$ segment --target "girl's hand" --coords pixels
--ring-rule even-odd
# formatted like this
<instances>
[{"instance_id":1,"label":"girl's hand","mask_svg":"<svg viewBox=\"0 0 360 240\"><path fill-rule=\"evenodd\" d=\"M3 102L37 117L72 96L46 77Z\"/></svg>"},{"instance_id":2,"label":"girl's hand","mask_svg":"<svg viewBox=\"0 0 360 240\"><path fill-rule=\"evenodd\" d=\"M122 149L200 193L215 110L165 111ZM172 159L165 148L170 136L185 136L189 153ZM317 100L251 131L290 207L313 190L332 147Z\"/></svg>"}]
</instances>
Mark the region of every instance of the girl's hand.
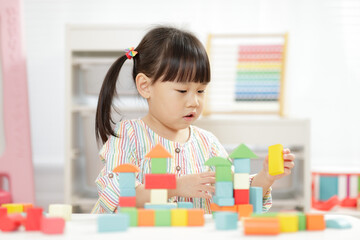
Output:
<instances>
[{"instance_id":1,"label":"girl's hand","mask_svg":"<svg viewBox=\"0 0 360 240\"><path fill-rule=\"evenodd\" d=\"M285 149L283 150L284 166L284 173L282 174L277 175L273 176L269 174L268 160L268 156L267 155L263 163L263 171L265 171L265 173L269 181L272 182L281 178L287 176L291 174L291 169L294 168L295 164L294 165L295 155L291 153L289 149Z\"/></svg>"},{"instance_id":2,"label":"girl's hand","mask_svg":"<svg viewBox=\"0 0 360 240\"><path fill-rule=\"evenodd\" d=\"M215 172L203 172L205 173L194 174L190 174L178 177L177 180L177 185L176 190L169 190L169 197L175 196L197 198L204 198L209 199L213 196L210 194L215 192L215 187L210 185L215 183Z\"/></svg>"}]
</instances>

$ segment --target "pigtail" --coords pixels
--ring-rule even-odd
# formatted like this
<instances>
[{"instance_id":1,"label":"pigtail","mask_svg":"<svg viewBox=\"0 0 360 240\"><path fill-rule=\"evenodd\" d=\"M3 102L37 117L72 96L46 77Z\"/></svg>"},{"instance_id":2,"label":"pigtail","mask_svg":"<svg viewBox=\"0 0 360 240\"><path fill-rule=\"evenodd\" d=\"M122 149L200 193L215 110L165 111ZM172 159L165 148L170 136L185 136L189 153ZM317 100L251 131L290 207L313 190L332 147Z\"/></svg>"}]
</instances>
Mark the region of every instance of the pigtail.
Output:
<instances>
[{"instance_id":1,"label":"pigtail","mask_svg":"<svg viewBox=\"0 0 360 240\"><path fill-rule=\"evenodd\" d=\"M116 60L112 65L108 71L103 82L99 96L98 101L96 113L95 131L97 142L101 137L102 143L106 142L109 136L112 135L116 137L115 133L112 127L113 122L111 115L111 111L113 96L116 95L116 85L119 73L124 63L127 59L126 54Z\"/></svg>"}]
</instances>

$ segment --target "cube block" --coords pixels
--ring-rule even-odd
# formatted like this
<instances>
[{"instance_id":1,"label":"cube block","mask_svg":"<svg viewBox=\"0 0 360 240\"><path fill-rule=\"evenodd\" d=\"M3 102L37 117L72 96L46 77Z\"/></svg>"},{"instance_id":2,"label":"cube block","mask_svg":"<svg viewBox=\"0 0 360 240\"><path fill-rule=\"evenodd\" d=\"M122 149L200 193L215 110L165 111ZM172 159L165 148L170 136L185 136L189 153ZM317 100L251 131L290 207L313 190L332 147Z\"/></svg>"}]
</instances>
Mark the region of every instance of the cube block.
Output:
<instances>
[{"instance_id":1,"label":"cube block","mask_svg":"<svg viewBox=\"0 0 360 240\"><path fill-rule=\"evenodd\" d=\"M122 172L118 173L119 188L121 189L124 188L135 188L135 173L133 172Z\"/></svg>"},{"instance_id":2,"label":"cube block","mask_svg":"<svg viewBox=\"0 0 360 240\"><path fill-rule=\"evenodd\" d=\"M174 226L187 226L188 224L188 210L186 209L171 209L171 225Z\"/></svg>"},{"instance_id":3,"label":"cube block","mask_svg":"<svg viewBox=\"0 0 360 240\"><path fill-rule=\"evenodd\" d=\"M296 232L298 231L299 221L297 214L288 214L282 213L284 214L278 214L278 218L280 223L281 232Z\"/></svg>"},{"instance_id":4,"label":"cube block","mask_svg":"<svg viewBox=\"0 0 360 240\"><path fill-rule=\"evenodd\" d=\"M156 209L155 212L155 226L171 226L171 213L169 209Z\"/></svg>"},{"instance_id":5,"label":"cube block","mask_svg":"<svg viewBox=\"0 0 360 240\"><path fill-rule=\"evenodd\" d=\"M307 215L306 213L306 222L307 230L324 230L326 226L325 220L324 219L324 215L322 214L317 214L313 213L313 214L308 213Z\"/></svg>"},{"instance_id":6,"label":"cube block","mask_svg":"<svg viewBox=\"0 0 360 240\"><path fill-rule=\"evenodd\" d=\"M250 159L234 159L233 161L234 169L234 173L250 173Z\"/></svg>"},{"instance_id":7,"label":"cube block","mask_svg":"<svg viewBox=\"0 0 360 240\"><path fill-rule=\"evenodd\" d=\"M123 214L127 214L129 217L130 223L129 221L129 226L133 227L138 226L138 209L133 207L120 207L119 210L119 212Z\"/></svg>"},{"instance_id":8,"label":"cube block","mask_svg":"<svg viewBox=\"0 0 360 240\"><path fill-rule=\"evenodd\" d=\"M128 229L130 222L130 218L128 214L125 214L120 213L116 214L105 214L99 215L97 220L98 232L118 232L125 231Z\"/></svg>"},{"instance_id":9,"label":"cube block","mask_svg":"<svg viewBox=\"0 0 360 240\"><path fill-rule=\"evenodd\" d=\"M233 183L229 181L225 182L220 182L216 181L215 186L215 195L219 198L232 198L233 196Z\"/></svg>"},{"instance_id":10,"label":"cube block","mask_svg":"<svg viewBox=\"0 0 360 240\"><path fill-rule=\"evenodd\" d=\"M135 188L120 188L120 196L125 197L134 197L136 196L136 192Z\"/></svg>"},{"instance_id":11,"label":"cube block","mask_svg":"<svg viewBox=\"0 0 360 240\"><path fill-rule=\"evenodd\" d=\"M249 194L250 193L249 189L234 189L234 193L233 193L236 205L243 204L249 204L249 199L250 201Z\"/></svg>"},{"instance_id":12,"label":"cube block","mask_svg":"<svg viewBox=\"0 0 360 240\"><path fill-rule=\"evenodd\" d=\"M150 160L151 168L151 173L154 174L166 174L168 172L167 169L167 158L153 158Z\"/></svg>"},{"instance_id":13,"label":"cube block","mask_svg":"<svg viewBox=\"0 0 360 240\"><path fill-rule=\"evenodd\" d=\"M136 197L121 197L120 195L119 200L118 206L119 205L121 207L136 207Z\"/></svg>"},{"instance_id":14,"label":"cube block","mask_svg":"<svg viewBox=\"0 0 360 240\"><path fill-rule=\"evenodd\" d=\"M138 209L138 226L155 226L155 210L149 209Z\"/></svg>"},{"instance_id":15,"label":"cube block","mask_svg":"<svg viewBox=\"0 0 360 240\"><path fill-rule=\"evenodd\" d=\"M176 189L176 175L174 174L145 174L145 189Z\"/></svg>"},{"instance_id":16,"label":"cube block","mask_svg":"<svg viewBox=\"0 0 360 240\"><path fill-rule=\"evenodd\" d=\"M237 207L237 211L239 219L239 220L243 217L250 217L252 215L253 211L253 206L250 204L244 204L240 205L236 205Z\"/></svg>"},{"instance_id":17,"label":"cube block","mask_svg":"<svg viewBox=\"0 0 360 240\"><path fill-rule=\"evenodd\" d=\"M234 176L234 189L249 189L250 185L249 178L249 173L235 173Z\"/></svg>"},{"instance_id":18,"label":"cube block","mask_svg":"<svg viewBox=\"0 0 360 240\"><path fill-rule=\"evenodd\" d=\"M34 207L27 210L27 211L25 223L25 230L28 231L40 231L41 229L41 223L43 216L43 210L42 208Z\"/></svg>"},{"instance_id":19,"label":"cube block","mask_svg":"<svg viewBox=\"0 0 360 240\"><path fill-rule=\"evenodd\" d=\"M221 181L221 182L228 181L232 182L233 180L231 168L231 166L216 166L215 170L215 174L216 182Z\"/></svg>"},{"instance_id":20,"label":"cube block","mask_svg":"<svg viewBox=\"0 0 360 240\"><path fill-rule=\"evenodd\" d=\"M216 212L215 215L215 221L216 229L219 230L233 230L237 229L238 219L238 215L237 213L229 212Z\"/></svg>"},{"instance_id":21,"label":"cube block","mask_svg":"<svg viewBox=\"0 0 360 240\"><path fill-rule=\"evenodd\" d=\"M62 217L51 217L49 218L43 217L41 223L41 232L47 234L61 234L64 232L65 226L65 219Z\"/></svg>"},{"instance_id":22,"label":"cube block","mask_svg":"<svg viewBox=\"0 0 360 240\"><path fill-rule=\"evenodd\" d=\"M49 206L49 210L48 215L51 217L61 217L65 219L66 221L71 220L72 208L72 206L67 204L50 204Z\"/></svg>"},{"instance_id":23,"label":"cube block","mask_svg":"<svg viewBox=\"0 0 360 240\"><path fill-rule=\"evenodd\" d=\"M204 215L205 213L203 209L189 209L187 210L188 218L188 226L203 226L205 222Z\"/></svg>"},{"instance_id":24,"label":"cube block","mask_svg":"<svg viewBox=\"0 0 360 240\"><path fill-rule=\"evenodd\" d=\"M151 189L150 192L150 203L155 204L166 204L168 200L168 190L166 189Z\"/></svg>"},{"instance_id":25,"label":"cube block","mask_svg":"<svg viewBox=\"0 0 360 240\"><path fill-rule=\"evenodd\" d=\"M244 234L247 235L278 235L280 232L280 222L278 218L245 218L243 221Z\"/></svg>"}]
</instances>

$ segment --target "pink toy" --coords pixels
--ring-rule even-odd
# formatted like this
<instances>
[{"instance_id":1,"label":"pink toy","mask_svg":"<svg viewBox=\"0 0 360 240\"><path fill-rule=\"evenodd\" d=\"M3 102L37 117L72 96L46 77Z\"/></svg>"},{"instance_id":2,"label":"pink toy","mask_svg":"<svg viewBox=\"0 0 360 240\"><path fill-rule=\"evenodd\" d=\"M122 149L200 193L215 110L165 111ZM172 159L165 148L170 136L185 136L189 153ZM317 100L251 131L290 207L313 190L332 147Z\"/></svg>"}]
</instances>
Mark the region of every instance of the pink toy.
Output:
<instances>
[{"instance_id":1,"label":"pink toy","mask_svg":"<svg viewBox=\"0 0 360 240\"><path fill-rule=\"evenodd\" d=\"M46 234L62 234L64 231L65 225L65 221L63 218L57 217L46 218L44 217L41 222L41 231Z\"/></svg>"},{"instance_id":2,"label":"pink toy","mask_svg":"<svg viewBox=\"0 0 360 240\"><path fill-rule=\"evenodd\" d=\"M0 121L3 121L5 144L5 148L0 158L0 175L4 175L8 176L9 184L9 193L0 192L0 201L9 201L9 197L13 202L24 202L33 203L35 199L32 157L30 138L30 128L27 83L27 77L25 56L22 48L21 25L21 9L20 0L0 0L0 35L1 71L2 87L0 96L3 95L3 117ZM0 177L0 189L3 185Z\"/></svg>"}]
</instances>

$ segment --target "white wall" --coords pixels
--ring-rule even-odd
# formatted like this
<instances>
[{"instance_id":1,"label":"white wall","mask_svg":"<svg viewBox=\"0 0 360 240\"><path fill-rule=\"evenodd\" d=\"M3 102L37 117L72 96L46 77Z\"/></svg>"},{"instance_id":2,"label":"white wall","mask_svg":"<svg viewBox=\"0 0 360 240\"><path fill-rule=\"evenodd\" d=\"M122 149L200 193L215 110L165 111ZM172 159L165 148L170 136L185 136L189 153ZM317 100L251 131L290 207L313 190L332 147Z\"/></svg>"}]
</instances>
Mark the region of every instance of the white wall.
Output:
<instances>
[{"instance_id":1,"label":"white wall","mask_svg":"<svg viewBox=\"0 0 360 240\"><path fill-rule=\"evenodd\" d=\"M25 42L28 59L28 65L33 154L35 163L50 163L63 164L64 156L64 117L65 89L64 62L65 24L74 23L149 24L170 23L176 26L188 26L205 43L208 32L289 32L289 52L287 69L286 100L288 116L312 118L312 159L314 165L345 163L349 165L360 164L360 118L359 109L360 97L356 95L360 89L360 49L357 45L360 41L360 3L356 1L324 0L313 1L309 0L298 1L294 0L229 0L225 1L193 0L172 1L162 0L76 0L23 0Z\"/></svg>"}]
</instances>

